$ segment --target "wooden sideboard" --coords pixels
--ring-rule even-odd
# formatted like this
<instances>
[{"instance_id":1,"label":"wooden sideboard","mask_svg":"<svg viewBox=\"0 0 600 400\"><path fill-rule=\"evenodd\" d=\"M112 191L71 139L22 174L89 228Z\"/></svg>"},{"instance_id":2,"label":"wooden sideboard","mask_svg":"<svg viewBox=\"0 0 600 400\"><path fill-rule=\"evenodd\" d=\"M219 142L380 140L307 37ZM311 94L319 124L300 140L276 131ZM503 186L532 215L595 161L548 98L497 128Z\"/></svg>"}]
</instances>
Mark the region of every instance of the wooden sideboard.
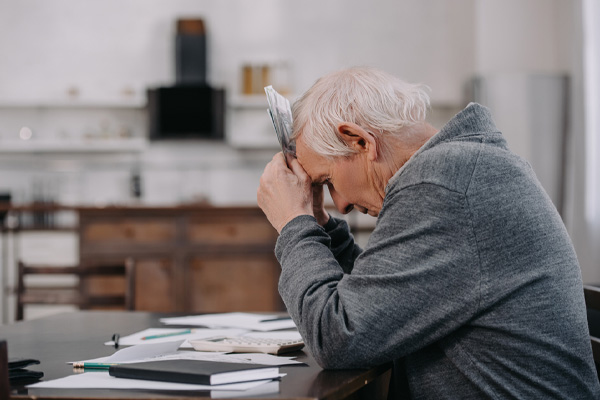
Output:
<instances>
[{"instance_id":1,"label":"wooden sideboard","mask_svg":"<svg viewBox=\"0 0 600 400\"><path fill-rule=\"evenodd\" d=\"M274 248L277 234L260 209L253 207L222 207L196 206L191 207L157 208L144 207L102 208L79 208L79 218L80 258L82 263L91 262L112 262L122 260L126 257L133 257L136 263L135 290L135 309L158 312L182 312L277 311L285 309L277 290L280 268L274 256ZM122 289L122 283L105 278L91 283L91 291L107 292Z\"/></svg>"}]
</instances>

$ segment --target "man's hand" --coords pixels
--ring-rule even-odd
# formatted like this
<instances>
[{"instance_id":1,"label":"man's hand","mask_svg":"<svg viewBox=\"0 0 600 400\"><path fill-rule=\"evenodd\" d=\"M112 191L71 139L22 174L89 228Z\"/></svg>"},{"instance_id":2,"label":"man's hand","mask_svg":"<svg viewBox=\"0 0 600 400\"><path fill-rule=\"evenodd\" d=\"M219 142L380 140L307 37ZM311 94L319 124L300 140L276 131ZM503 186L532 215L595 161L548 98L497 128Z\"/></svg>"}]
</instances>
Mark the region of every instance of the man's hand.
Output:
<instances>
[{"instance_id":1,"label":"man's hand","mask_svg":"<svg viewBox=\"0 0 600 400\"><path fill-rule=\"evenodd\" d=\"M328 221L330 217L324 206L324 192L323 185L319 184L312 187L313 197L313 214L317 220L317 221L321 226L325 226Z\"/></svg>"},{"instance_id":2,"label":"man's hand","mask_svg":"<svg viewBox=\"0 0 600 400\"><path fill-rule=\"evenodd\" d=\"M310 178L295 158L288 156L289 169L287 165L283 153L277 153L266 167L260 180L257 196L258 205L263 211L274 228L280 233L286 224L299 215L313 215L313 190Z\"/></svg>"}]
</instances>

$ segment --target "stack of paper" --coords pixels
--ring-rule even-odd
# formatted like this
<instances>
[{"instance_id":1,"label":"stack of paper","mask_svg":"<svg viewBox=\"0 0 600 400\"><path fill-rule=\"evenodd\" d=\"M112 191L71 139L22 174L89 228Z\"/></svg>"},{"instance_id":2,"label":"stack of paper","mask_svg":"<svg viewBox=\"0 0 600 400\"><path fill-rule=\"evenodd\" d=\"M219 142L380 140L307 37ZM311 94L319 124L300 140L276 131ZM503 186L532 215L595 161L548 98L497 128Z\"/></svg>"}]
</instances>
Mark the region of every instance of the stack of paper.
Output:
<instances>
[{"instance_id":1,"label":"stack of paper","mask_svg":"<svg viewBox=\"0 0 600 400\"><path fill-rule=\"evenodd\" d=\"M140 363L159 364L159 369L165 367L176 368L190 364L207 363L221 366L228 365L236 365L243 371L253 369L259 364L266 368L268 380L253 376L249 379L260 379L249 382L241 382L245 378L237 375L231 380L211 385L191 383L167 382L157 380L160 375L150 376L149 380L109 376L108 371L87 372L29 386L32 395L37 388L79 388L166 390L213 390L216 398L229 393L234 398L242 391L255 392L260 394L277 393L279 389L278 382L272 379L282 376L277 367L283 365L302 364L291 357L284 357L258 353L248 354L227 354L221 353L177 350L182 347L190 347L187 339L198 339L216 336L246 336L299 339L298 330L273 332L275 330L297 328L290 318L272 314L227 313L219 314L198 315L160 319L166 325L203 326L209 328L150 328L121 338L119 345L132 345L117 351L111 356L75 362L85 366L94 364L100 368L120 368L124 370Z\"/></svg>"},{"instance_id":2,"label":"stack of paper","mask_svg":"<svg viewBox=\"0 0 600 400\"><path fill-rule=\"evenodd\" d=\"M273 380L265 380L219 385L212 385L192 384L157 381L134 379L116 378L109 375L108 371L102 371L100 372L88 372L69 376L28 386L29 394L34 394L36 389L58 388L63 389L127 389L150 390L193 390L198 391L202 390L219 391L245 391L273 381Z\"/></svg>"},{"instance_id":3,"label":"stack of paper","mask_svg":"<svg viewBox=\"0 0 600 400\"><path fill-rule=\"evenodd\" d=\"M184 341L180 346L181 349L187 348L191 349L192 347L188 340L202 339L217 336L225 336L229 337L242 335L249 331L245 329L206 329L198 328L194 329L168 328L150 328L119 338L119 346L129 346L150 343L172 342L177 340L184 339ZM105 345L114 346L114 341L107 341Z\"/></svg>"},{"instance_id":4,"label":"stack of paper","mask_svg":"<svg viewBox=\"0 0 600 400\"><path fill-rule=\"evenodd\" d=\"M264 88L266 93L269 106L268 112L270 116L284 154L289 153L295 156L295 144L291 139L293 128L291 107L289 101L274 90L272 86L268 86Z\"/></svg>"},{"instance_id":5,"label":"stack of paper","mask_svg":"<svg viewBox=\"0 0 600 400\"><path fill-rule=\"evenodd\" d=\"M245 364L261 364L278 366L285 365L302 364L292 359L296 357L284 357L267 354L257 353L227 354L220 352L177 351L182 341L180 340L173 342L144 344L132 346L119 350L110 356L78 361L74 361L68 362L76 366L87 367L103 368L107 369L110 365L117 364L125 364L149 361L180 360L200 360L216 362L238 363Z\"/></svg>"},{"instance_id":6,"label":"stack of paper","mask_svg":"<svg viewBox=\"0 0 600 400\"><path fill-rule=\"evenodd\" d=\"M238 354L206 353L194 351L176 351L183 340L171 341L173 342L144 344L128 347L116 352L111 356L69 363L74 364L82 363L106 369L97 369L93 372L85 372L46 382L41 382L27 387L32 389L41 388L48 388L79 389L84 388L95 389L99 388L106 389L191 390L237 391L248 390L272 381L272 379L281 377L278 367L282 365L301 364L290 357L278 357L266 354ZM193 380L186 383L165 381L163 374L155 376L146 375L146 378L130 379L121 377L117 378L109 375L108 368L125 368L151 364L158 365L158 370L175 369L190 363L194 364L192 370L197 371L200 364L216 366L217 369L223 366L235 366L242 371L251 370L258 367L268 372L265 376L235 376L227 382L223 381L219 385L202 383L198 380ZM245 382L246 379L252 380L259 379L252 382Z\"/></svg>"},{"instance_id":7,"label":"stack of paper","mask_svg":"<svg viewBox=\"0 0 600 400\"><path fill-rule=\"evenodd\" d=\"M214 328L238 328L257 331L268 331L297 328L291 318L287 317L280 317L276 315L244 313L224 313L222 314L211 314L191 316L164 318L160 320L163 324L170 325L203 326Z\"/></svg>"}]
</instances>

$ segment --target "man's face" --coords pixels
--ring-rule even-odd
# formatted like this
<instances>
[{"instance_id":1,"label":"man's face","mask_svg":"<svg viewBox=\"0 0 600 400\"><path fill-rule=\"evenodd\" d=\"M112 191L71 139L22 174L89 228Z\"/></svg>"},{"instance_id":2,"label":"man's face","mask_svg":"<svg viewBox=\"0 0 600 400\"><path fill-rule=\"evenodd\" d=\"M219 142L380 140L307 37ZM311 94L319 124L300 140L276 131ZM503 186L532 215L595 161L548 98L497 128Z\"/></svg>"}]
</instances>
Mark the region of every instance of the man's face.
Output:
<instances>
[{"instance_id":1,"label":"man's face","mask_svg":"<svg viewBox=\"0 0 600 400\"><path fill-rule=\"evenodd\" d=\"M373 216L377 216L382 206L383 200L376 190L370 175L372 166L365 155L360 153L347 157L329 159L316 153L305 144L302 135L296 140L296 150L297 160L310 177L314 185L326 184L337 210L343 214L349 213L353 208L357 208L360 212Z\"/></svg>"}]
</instances>

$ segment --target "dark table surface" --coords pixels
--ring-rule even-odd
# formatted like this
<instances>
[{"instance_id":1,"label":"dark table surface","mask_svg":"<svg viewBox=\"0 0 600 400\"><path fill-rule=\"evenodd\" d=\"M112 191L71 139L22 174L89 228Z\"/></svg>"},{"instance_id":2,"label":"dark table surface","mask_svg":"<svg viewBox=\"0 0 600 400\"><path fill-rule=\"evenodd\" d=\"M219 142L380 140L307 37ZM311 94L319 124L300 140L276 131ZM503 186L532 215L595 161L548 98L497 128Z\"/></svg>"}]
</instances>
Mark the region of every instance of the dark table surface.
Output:
<instances>
[{"instance_id":1,"label":"dark table surface","mask_svg":"<svg viewBox=\"0 0 600 400\"><path fill-rule=\"evenodd\" d=\"M99 311L82 311L62 314L0 327L0 340L5 339L8 344L9 357L32 358L40 360L40 364L28 368L44 372L44 380L50 380L73 374L73 368L65 362L108 356L115 351L114 347L106 346L102 343L110 340L114 332L124 336L151 327L160 327L159 318L172 315L143 312ZM263 395L259 398L296 399L329 399L354 398L375 399L386 395L391 364L375 368L356 370L324 370L319 367L311 355L305 350L288 354L297 356L297 360L308 364L281 367L280 372L288 374L281 381L278 394ZM30 389L19 387L13 389L12 398L26 398L47 399L66 398L87 399L144 398L148 399L169 398L191 399L196 398L210 398L210 392L121 390L89 389Z\"/></svg>"}]
</instances>

